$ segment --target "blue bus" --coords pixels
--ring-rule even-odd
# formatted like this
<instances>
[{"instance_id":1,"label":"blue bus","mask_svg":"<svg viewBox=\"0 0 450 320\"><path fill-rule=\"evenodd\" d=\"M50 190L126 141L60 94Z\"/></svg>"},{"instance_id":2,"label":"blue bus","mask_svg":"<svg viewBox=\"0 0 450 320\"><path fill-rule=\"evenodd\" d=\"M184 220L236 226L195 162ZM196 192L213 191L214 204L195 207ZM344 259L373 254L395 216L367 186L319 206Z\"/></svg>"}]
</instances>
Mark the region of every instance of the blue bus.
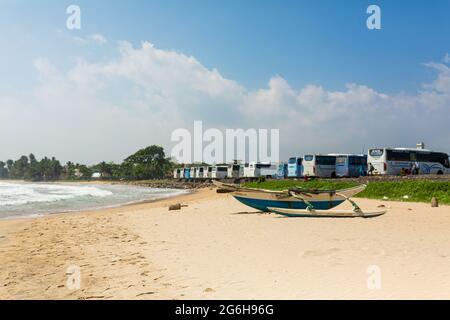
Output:
<instances>
[{"instance_id":1,"label":"blue bus","mask_svg":"<svg viewBox=\"0 0 450 320\"><path fill-rule=\"evenodd\" d=\"M289 159L288 164L288 172L287 176L290 178L301 177L303 176L303 167L302 163L303 159L300 157L293 157Z\"/></svg>"},{"instance_id":2,"label":"blue bus","mask_svg":"<svg viewBox=\"0 0 450 320\"><path fill-rule=\"evenodd\" d=\"M183 174L182 178L187 179L191 178L190 177L190 173L191 169L189 168L184 168L183 173Z\"/></svg>"},{"instance_id":3,"label":"blue bus","mask_svg":"<svg viewBox=\"0 0 450 320\"><path fill-rule=\"evenodd\" d=\"M367 163L367 155L340 155L336 157L336 177L358 177L367 175L368 166Z\"/></svg>"},{"instance_id":4,"label":"blue bus","mask_svg":"<svg viewBox=\"0 0 450 320\"><path fill-rule=\"evenodd\" d=\"M276 178L279 179L283 179L287 177L288 171L288 165L285 163L282 162L278 164L278 171L276 175Z\"/></svg>"}]
</instances>

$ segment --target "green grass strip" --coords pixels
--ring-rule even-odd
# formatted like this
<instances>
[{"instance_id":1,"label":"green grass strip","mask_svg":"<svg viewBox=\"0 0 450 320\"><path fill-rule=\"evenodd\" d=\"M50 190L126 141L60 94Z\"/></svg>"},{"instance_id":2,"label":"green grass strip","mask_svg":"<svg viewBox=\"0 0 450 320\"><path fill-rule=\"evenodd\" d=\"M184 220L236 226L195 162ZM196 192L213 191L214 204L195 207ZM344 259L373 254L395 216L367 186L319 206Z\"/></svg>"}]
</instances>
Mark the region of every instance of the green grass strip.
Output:
<instances>
[{"instance_id":1,"label":"green grass strip","mask_svg":"<svg viewBox=\"0 0 450 320\"><path fill-rule=\"evenodd\" d=\"M436 197L441 204L450 204L450 181L414 180L412 181L396 181L370 182L365 191L356 196L360 198L379 199L383 199L399 201L416 202L424 202L429 203L432 197ZM342 189L352 187L358 184L354 182L322 180L299 181L291 180L269 180L271 181L246 183L245 186L255 188L259 188L271 190L284 190L293 187L321 189Z\"/></svg>"}]
</instances>

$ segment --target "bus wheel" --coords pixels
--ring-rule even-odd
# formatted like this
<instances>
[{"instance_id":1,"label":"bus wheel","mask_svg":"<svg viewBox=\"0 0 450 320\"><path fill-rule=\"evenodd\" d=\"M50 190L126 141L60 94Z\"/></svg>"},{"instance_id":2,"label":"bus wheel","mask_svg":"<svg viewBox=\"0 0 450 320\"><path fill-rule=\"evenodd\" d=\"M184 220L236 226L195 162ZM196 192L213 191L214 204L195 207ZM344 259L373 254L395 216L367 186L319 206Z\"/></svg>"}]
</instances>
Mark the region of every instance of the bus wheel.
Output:
<instances>
[{"instance_id":1,"label":"bus wheel","mask_svg":"<svg viewBox=\"0 0 450 320\"><path fill-rule=\"evenodd\" d=\"M439 170L437 173L437 175L443 175L443 171Z\"/></svg>"},{"instance_id":2,"label":"bus wheel","mask_svg":"<svg viewBox=\"0 0 450 320\"><path fill-rule=\"evenodd\" d=\"M331 175L331 178L334 178L332 179L336 178L336 174L334 171Z\"/></svg>"}]
</instances>

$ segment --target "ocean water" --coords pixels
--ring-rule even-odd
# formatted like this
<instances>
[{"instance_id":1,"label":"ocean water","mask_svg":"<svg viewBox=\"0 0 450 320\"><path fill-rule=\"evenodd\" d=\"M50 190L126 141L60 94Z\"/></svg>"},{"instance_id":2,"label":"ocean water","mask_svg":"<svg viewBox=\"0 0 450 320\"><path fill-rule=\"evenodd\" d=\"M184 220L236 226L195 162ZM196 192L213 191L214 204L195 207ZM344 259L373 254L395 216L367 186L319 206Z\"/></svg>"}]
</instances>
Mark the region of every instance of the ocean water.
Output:
<instances>
[{"instance_id":1,"label":"ocean water","mask_svg":"<svg viewBox=\"0 0 450 320\"><path fill-rule=\"evenodd\" d=\"M39 216L47 214L78 211L111 207L151 200L155 200L174 196L187 192L183 190L165 189L158 189L124 185L87 184L33 183L0 182L0 219L17 218L35 216Z\"/></svg>"}]
</instances>

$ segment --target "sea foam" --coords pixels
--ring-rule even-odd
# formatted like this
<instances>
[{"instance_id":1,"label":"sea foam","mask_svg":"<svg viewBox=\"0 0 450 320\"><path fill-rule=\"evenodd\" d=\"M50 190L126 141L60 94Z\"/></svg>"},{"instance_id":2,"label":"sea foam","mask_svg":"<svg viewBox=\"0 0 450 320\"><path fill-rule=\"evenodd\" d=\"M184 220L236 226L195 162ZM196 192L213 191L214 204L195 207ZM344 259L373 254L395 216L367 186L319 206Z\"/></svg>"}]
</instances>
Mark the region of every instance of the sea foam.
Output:
<instances>
[{"instance_id":1,"label":"sea foam","mask_svg":"<svg viewBox=\"0 0 450 320\"><path fill-rule=\"evenodd\" d=\"M186 192L184 191L169 189L157 189L123 185L68 184L52 183L30 183L0 182L0 218L6 218L39 216L51 213L77 211L118 206L148 200L154 200L177 195Z\"/></svg>"}]
</instances>

